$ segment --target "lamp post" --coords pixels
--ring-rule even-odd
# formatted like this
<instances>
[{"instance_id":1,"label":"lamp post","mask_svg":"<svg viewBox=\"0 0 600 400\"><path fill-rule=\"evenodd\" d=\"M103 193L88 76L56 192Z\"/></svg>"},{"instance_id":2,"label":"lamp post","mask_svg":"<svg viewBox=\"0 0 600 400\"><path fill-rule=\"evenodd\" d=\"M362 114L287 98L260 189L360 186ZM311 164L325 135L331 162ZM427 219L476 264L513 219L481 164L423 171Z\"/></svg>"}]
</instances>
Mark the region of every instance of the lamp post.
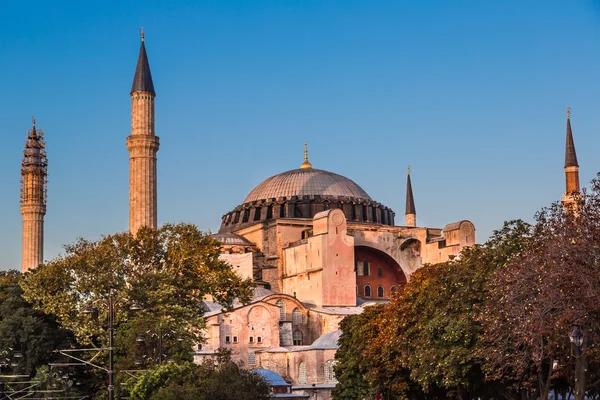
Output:
<instances>
[{"instance_id":1,"label":"lamp post","mask_svg":"<svg viewBox=\"0 0 600 400\"><path fill-rule=\"evenodd\" d=\"M570 342L575 346L575 354L571 353L576 358L575 367L575 400L582 400L585 398L586 384L586 367L587 361L583 349L585 335L579 326L575 326L569 336Z\"/></svg>"},{"instance_id":2,"label":"lamp post","mask_svg":"<svg viewBox=\"0 0 600 400\"><path fill-rule=\"evenodd\" d=\"M109 335L108 352L108 372L107 370L108 378L108 400L114 400L114 389L115 391L114 378L115 374L114 367L114 335L115 313L115 308L120 304L113 294L113 290L111 289L107 300L104 304L108 309L108 331ZM139 311L144 308L139 303L133 302L129 308L132 311ZM88 306L83 308L81 312L88 315L94 313L94 308Z\"/></svg>"},{"instance_id":3,"label":"lamp post","mask_svg":"<svg viewBox=\"0 0 600 400\"><path fill-rule=\"evenodd\" d=\"M171 338L174 334L174 339L178 341L182 341L185 339L181 336L177 336L174 331L163 332L162 327L162 323L159 323L158 331L156 332L149 330L145 333L150 335L150 338L157 339L158 343L158 357L156 357L156 352L157 348L155 346L152 350L152 361L162 366L163 359L166 358L166 354L164 354L164 339ZM136 342L142 344L146 342L146 339L144 335L138 335L136 338Z\"/></svg>"}]
</instances>

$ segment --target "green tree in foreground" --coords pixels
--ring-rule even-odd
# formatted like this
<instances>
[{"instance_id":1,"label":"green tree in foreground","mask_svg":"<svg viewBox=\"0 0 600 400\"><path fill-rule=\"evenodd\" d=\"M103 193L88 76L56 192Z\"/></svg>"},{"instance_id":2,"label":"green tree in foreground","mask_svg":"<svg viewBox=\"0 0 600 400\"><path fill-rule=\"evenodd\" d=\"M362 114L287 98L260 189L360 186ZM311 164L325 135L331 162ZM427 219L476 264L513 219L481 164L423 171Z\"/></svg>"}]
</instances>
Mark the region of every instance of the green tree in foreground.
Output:
<instances>
[{"instance_id":1,"label":"green tree in foreground","mask_svg":"<svg viewBox=\"0 0 600 400\"><path fill-rule=\"evenodd\" d=\"M3 354L0 359L9 357L16 351L23 353L23 358L19 359L19 366L15 368L5 367L4 372L8 370L13 373L26 374L33 377L37 368L49 362L53 354L53 350L60 347L69 346L73 339L69 332L61 328L53 317L33 309L32 305L24 300L20 284L23 275L16 271L0 271L0 350Z\"/></svg>"},{"instance_id":2,"label":"green tree in foreground","mask_svg":"<svg viewBox=\"0 0 600 400\"><path fill-rule=\"evenodd\" d=\"M115 321L118 365L120 369L134 369L134 361L142 352L151 353L136 345L136 336L162 330L170 335L164 342L163 352L170 356L185 353L184 348L190 349L193 342L202 341L198 334L203 326L203 311L199 304L205 297L211 297L226 308L231 307L234 299L248 301L251 294L251 283L234 272L229 264L219 259L220 243L190 224L167 224L155 230L143 228L136 235L121 233L107 236L97 241L79 240L73 244L65 246L66 253L26 274L22 283L24 298L45 313L56 315L58 322L73 332L78 341L86 346L107 347L107 302L111 296L117 303ZM95 315L85 317L81 311L88 306L96 307ZM128 309L135 302L143 306L143 310L135 313ZM180 359L189 359L189 352Z\"/></svg>"},{"instance_id":3,"label":"green tree in foreground","mask_svg":"<svg viewBox=\"0 0 600 400\"><path fill-rule=\"evenodd\" d=\"M340 355L336 372L341 388L335 392L335 399L358 399L362 397L341 389L355 385L369 388L369 394L378 393L400 399L442 399L498 396L498 387L485 382L481 367L481 358L474 356L482 329L477 316L487 297L488 286L496 271L506 267L513 257L524 249L531 234L531 227L521 221L512 221L496 232L486 244L464 249L459 258L443 263L425 266L413 274L409 283L391 302L375 312L367 308L361 316L352 316L342 321L342 330L349 329L349 334L344 333L340 338Z\"/></svg>"},{"instance_id":4,"label":"green tree in foreground","mask_svg":"<svg viewBox=\"0 0 600 400\"><path fill-rule=\"evenodd\" d=\"M166 400L170 399L185 400L266 400L270 398L270 387L261 376L250 371L244 370L232 361L226 359L218 363L208 361L200 365L190 363L176 364L172 363L157 367L144 373L134 384L130 394L130 399L145 400Z\"/></svg>"}]
</instances>

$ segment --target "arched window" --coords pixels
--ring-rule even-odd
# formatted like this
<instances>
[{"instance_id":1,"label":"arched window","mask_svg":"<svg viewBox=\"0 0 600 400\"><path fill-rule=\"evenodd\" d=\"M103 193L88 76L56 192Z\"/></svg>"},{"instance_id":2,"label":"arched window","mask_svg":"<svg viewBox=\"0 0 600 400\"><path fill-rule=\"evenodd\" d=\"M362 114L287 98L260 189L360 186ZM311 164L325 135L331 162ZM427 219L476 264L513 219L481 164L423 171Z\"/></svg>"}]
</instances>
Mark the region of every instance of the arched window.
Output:
<instances>
[{"instance_id":1,"label":"arched window","mask_svg":"<svg viewBox=\"0 0 600 400\"><path fill-rule=\"evenodd\" d=\"M390 290L391 294L394 295L397 291L397 286L393 285Z\"/></svg>"},{"instance_id":2,"label":"arched window","mask_svg":"<svg viewBox=\"0 0 600 400\"><path fill-rule=\"evenodd\" d=\"M325 362L324 371L324 375L325 383L328 384L333 384L337 383L337 379L336 379L334 371L335 361L333 360L329 360Z\"/></svg>"},{"instance_id":3,"label":"arched window","mask_svg":"<svg viewBox=\"0 0 600 400\"><path fill-rule=\"evenodd\" d=\"M301 332L299 331L295 331L293 334L293 345L297 346L301 346L303 343L303 336Z\"/></svg>"},{"instance_id":4,"label":"arched window","mask_svg":"<svg viewBox=\"0 0 600 400\"><path fill-rule=\"evenodd\" d=\"M292 324L295 325L301 325L302 323L302 314L298 308L295 308L292 313Z\"/></svg>"},{"instance_id":5,"label":"arched window","mask_svg":"<svg viewBox=\"0 0 600 400\"><path fill-rule=\"evenodd\" d=\"M371 297L371 289L370 285L366 285L364 289L364 293L365 297Z\"/></svg>"},{"instance_id":6,"label":"arched window","mask_svg":"<svg viewBox=\"0 0 600 400\"><path fill-rule=\"evenodd\" d=\"M298 380L299 384L306 384L306 364L302 361L299 365L299 367Z\"/></svg>"},{"instance_id":7,"label":"arched window","mask_svg":"<svg viewBox=\"0 0 600 400\"><path fill-rule=\"evenodd\" d=\"M285 303L281 300L276 301L276 305L280 308L280 321L285 321L286 317Z\"/></svg>"},{"instance_id":8,"label":"arched window","mask_svg":"<svg viewBox=\"0 0 600 400\"><path fill-rule=\"evenodd\" d=\"M379 278L383 277L383 268L382 266L378 266L378 277L381 277Z\"/></svg>"},{"instance_id":9,"label":"arched window","mask_svg":"<svg viewBox=\"0 0 600 400\"><path fill-rule=\"evenodd\" d=\"M377 295L379 298L383 298L384 296L384 288L382 286L378 286L377 291Z\"/></svg>"},{"instance_id":10,"label":"arched window","mask_svg":"<svg viewBox=\"0 0 600 400\"><path fill-rule=\"evenodd\" d=\"M364 276L369 276L370 274L370 268L369 261L365 259L363 263L364 264L363 266L364 272Z\"/></svg>"}]
</instances>

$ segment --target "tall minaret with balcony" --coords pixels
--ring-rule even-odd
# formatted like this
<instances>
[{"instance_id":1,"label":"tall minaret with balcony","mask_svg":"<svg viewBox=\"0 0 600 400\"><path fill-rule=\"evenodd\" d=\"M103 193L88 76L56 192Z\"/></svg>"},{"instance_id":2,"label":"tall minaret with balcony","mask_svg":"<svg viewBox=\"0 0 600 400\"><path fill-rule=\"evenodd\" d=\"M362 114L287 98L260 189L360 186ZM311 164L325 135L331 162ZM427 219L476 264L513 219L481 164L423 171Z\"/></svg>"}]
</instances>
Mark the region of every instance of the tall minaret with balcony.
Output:
<instances>
[{"instance_id":1,"label":"tall minaret with balcony","mask_svg":"<svg viewBox=\"0 0 600 400\"><path fill-rule=\"evenodd\" d=\"M136 70L130 95L132 100L132 133L127 139L127 148L130 154L129 209L129 231L134 234L143 226L157 228L157 161L156 154L159 148L159 138L155 134L154 99L156 94L154 88L144 41L144 32L141 36L141 45Z\"/></svg>"},{"instance_id":2,"label":"tall minaret with balcony","mask_svg":"<svg viewBox=\"0 0 600 400\"><path fill-rule=\"evenodd\" d=\"M406 203L405 220L405 225L408 227L416 227L416 211L413 193L410 175L410 166L408 167L407 178Z\"/></svg>"},{"instance_id":3,"label":"tall minaret with balcony","mask_svg":"<svg viewBox=\"0 0 600 400\"><path fill-rule=\"evenodd\" d=\"M21 194L20 199L21 205L20 209L22 216L22 273L26 272L31 269L37 268L43 261L44 227L44 218L46 210L47 193L46 189L47 179L47 161L43 131L36 129L34 117L32 123L32 128L28 130L28 134L23 155L21 174Z\"/></svg>"},{"instance_id":4,"label":"tall minaret with balcony","mask_svg":"<svg viewBox=\"0 0 600 400\"><path fill-rule=\"evenodd\" d=\"M576 197L580 194L579 169L570 120L570 108L567 107L566 145L565 158L565 163L564 167L566 183L566 190L563 196L562 201L563 207L567 209L574 207L576 204Z\"/></svg>"}]
</instances>

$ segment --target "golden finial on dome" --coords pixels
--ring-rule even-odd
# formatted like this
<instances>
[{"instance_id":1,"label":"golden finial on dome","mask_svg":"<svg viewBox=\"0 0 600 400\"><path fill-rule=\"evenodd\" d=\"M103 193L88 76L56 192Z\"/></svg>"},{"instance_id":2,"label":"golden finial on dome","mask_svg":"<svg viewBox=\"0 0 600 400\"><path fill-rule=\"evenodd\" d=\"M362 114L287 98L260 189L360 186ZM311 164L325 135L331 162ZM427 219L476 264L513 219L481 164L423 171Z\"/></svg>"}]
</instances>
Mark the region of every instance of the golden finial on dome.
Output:
<instances>
[{"instance_id":1,"label":"golden finial on dome","mask_svg":"<svg viewBox=\"0 0 600 400\"><path fill-rule=\"evenodd\" d=\"M140 27L140 32L141 40L143 43L144 39L144 28L142 27Z\"/></svg>"},{"instance_id":2,"label":"golden finial on dome","mask_svg":"<svg viewBox=\"0 0 600 400\"><path fill-rule=\"evenodd\" d=\"M567 106L566 111L567 120L568 119L570 119L570 106Z\"/></svg>"},{"instance_id":3,"label":"golden finial on dome","mask_svg":"<svg viewBox=\"0 0 600 400\"><path fill-rule=\"evenodd\" d=\"M408 165L408 167L407 171L408 175L410 175L411 169L410 165Z\"/></svg>"},{"instance_id":4,"label":"golden finial on dome","mask_svg":"<svg viewBox=\"0 0 600 400\"><path fill-rule=\"evenodd\" d=\"M34 127L36 123L35 116L32 116L32 124Z\"/></svg>"},{"instance_id":5,"label":"golden finial on dome","mask_svg":"<svg viewBox=\"0 0 600 400\"><path fill-rule=\"evenodd\" d=\"M308 155L307 144L305 141L304 146L304 160L300 167L302 169L312 168L312 166L310 162L308 160Z\"/></svg>"}]
</instances>

